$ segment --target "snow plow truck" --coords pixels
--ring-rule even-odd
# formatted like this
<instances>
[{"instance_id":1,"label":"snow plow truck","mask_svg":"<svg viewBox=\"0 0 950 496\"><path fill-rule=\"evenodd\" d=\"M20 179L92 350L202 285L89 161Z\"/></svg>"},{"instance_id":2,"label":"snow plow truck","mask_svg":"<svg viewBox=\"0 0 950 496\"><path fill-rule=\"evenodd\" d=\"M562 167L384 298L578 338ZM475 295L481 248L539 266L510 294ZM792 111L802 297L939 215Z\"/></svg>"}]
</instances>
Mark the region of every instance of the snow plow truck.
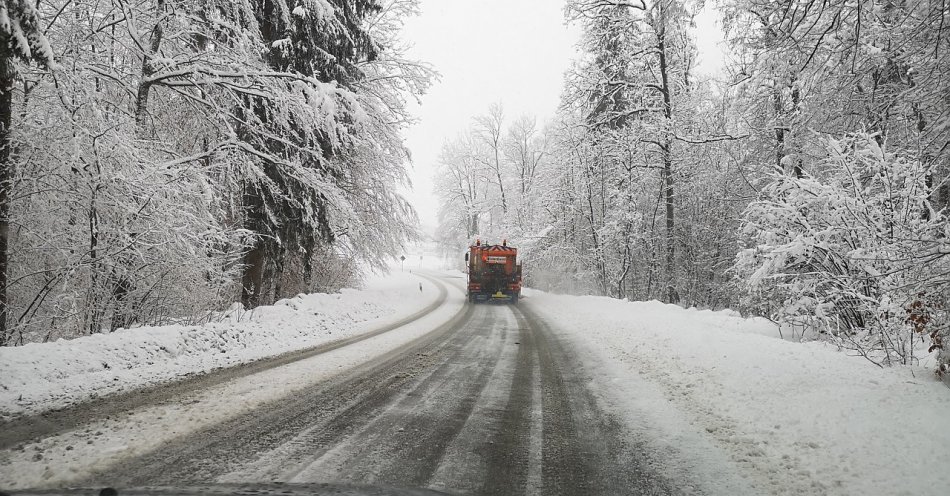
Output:
<instances>
[{"instance_id":1,"label":"snow plow truck","mask_svg":"<svg viewBox=\"0 0 950 496\"><path fill-rule=\"evenodd\" d=\"M471 303L493 301L509 302L516 304L520 296L522 277L521 265L517 261L517 249L507 245L507 241L503 241L501 245L493 245L483 244L477 239L475 244L469 247L469 251L465 255L468 271L467 297Z\"/></svg>"}]
</instances>

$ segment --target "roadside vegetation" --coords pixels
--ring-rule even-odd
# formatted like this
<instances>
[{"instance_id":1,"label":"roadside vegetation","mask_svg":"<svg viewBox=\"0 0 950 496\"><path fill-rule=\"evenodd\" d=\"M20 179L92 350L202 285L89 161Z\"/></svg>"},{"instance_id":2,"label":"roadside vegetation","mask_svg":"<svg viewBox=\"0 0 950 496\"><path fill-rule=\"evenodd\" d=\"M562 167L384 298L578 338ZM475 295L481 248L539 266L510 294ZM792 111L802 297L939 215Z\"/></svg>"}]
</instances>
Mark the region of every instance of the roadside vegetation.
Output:
<instances>
[{"instance_id":1,"label":"roadside vegetation","mask_svg":"<svg viewBox=\"0 0 950 496\"><path fill-rule=\"evenodd\" d=\"M415 212L397 190L406 183L407 150L400 133L411 122L405 103L425 91L434 74L426 65L405 59L399 32L405 17L416 13L416 0L182 1L3 0L0 4L0 235L0 346L98 333L123 327L196 322L238 300L250 308L303 292L334 290L353 281L362 266L381 266L415 232Z\"/></svg>"},{"instance_id":2,"label":"roadside vegetation","mask_svg":"<svg viewBox=\"0 0 950 496\"><path fill-rule=\"evenodd\" d=\"M803 339L828 339L879 364L918 364L922 357L936 360L939 373L950 372L950 102L950 21L944 2L722 0L715 3L724 24L731 57L723 77L715 80L695 72L697 53L691 27L702 2L680 1L567 0L566 17L583 28L579 58L565 77L560 113L550 122L507 116L499 105L486 110L456 139L445 144L438 176L444 247L456 251L474 237L506 238L522 250L527 284L540 289L713 308L729 307L777 321Z\"/></svg>"}]
</instances>

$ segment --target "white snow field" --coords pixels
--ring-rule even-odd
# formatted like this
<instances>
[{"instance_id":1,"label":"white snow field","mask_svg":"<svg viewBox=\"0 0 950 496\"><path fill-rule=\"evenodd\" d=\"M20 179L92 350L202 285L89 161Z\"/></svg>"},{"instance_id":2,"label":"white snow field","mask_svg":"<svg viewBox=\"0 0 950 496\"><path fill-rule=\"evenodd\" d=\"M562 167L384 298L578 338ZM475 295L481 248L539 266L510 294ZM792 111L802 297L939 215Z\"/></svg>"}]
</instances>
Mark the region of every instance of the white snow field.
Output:
<instances>
[{"instance_id":1,"label":"white snow field","mask_svg":"<svg viewBox=\"0 0 950 496\"><path fill-rule=\"evenodd\" d=\"M215 322L196 326L179 325L126 329L69 340L0 348L0 418L43 412L99 396L136 389L169 381L189 375L244 363L318 345L376 329L410 315L433 303L438 298L438 290L432 282L407 272L394 272L387 275L369 276L362 289L345 289L337 294L308 294L278 301L275 305L245 311L238 305Z\"/></svg>"},{"instance_id":2,"label":"white snow field","mask_svg":"<svg viewBox=\"0 0 950 496\"><path fill-rule=\"evenodd\" d=\"M710 492L717 493L715 481L728 479L733 472L750 486L752 494L947 494L950 482L950 391L928 368L880 368L862 358L848 355L827 344L790 342L779 338L773 324L763 319L745 319L730 311L701 311L655 302L629 302L600 297L561 296L528 290L524 301L563 338L572 342L585 361L593 365L594 385L661 460L678 465L671 473L686 471L714 484Z\"/></svg>"}]
</instances>

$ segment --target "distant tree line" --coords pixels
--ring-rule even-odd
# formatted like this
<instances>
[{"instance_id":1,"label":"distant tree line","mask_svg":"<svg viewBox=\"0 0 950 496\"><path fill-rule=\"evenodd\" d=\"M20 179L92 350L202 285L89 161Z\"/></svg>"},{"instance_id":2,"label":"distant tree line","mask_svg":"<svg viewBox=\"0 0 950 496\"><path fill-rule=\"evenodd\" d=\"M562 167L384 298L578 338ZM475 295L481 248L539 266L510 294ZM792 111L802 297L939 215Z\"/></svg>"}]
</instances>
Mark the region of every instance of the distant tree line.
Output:
<instances>
[{"instance_id":1,"label":"distant tree line","mask_svg":"<svg viewBox=\"0 0 950 496\"><path fill-rule=\"evenodd\" d=\"M508 120L496 105L442 150L439 183L443 245L456 250L474 237L507 238L522 248L528 284L544 289L719 308L728 306L768 317L812 337L832 339L880 364L911 364L931 352L946 372L950 359L950 82L950 14L943 1L845 0L723 0L717 4L733 56L721 81L696 74L697 49L690 29L702 3L678 0L567 0L567 19L583 27L579 58L568 73L558 116L544 125L527 118Z\"/></svg>"},{"instance_id":2,"label":"distant tree line","mask_svg":"<svg viewBox=\"0 0 950 496\"><path fill-rule=\"evenodd\" d=\"M417 0L106 0L55 0L39 2L1 0L0 15L0 346L101 332L123 327L199 320L239 299L248 308L301 292L336 289L353 281L363 266L380 266L414 233L415 213L397 189L406 183L407 150L400 134L410 121L405 102L425 92L433 76L428 66L406 59L399 32L405 17L417 13Z\"/></svg>"}]
</instances>

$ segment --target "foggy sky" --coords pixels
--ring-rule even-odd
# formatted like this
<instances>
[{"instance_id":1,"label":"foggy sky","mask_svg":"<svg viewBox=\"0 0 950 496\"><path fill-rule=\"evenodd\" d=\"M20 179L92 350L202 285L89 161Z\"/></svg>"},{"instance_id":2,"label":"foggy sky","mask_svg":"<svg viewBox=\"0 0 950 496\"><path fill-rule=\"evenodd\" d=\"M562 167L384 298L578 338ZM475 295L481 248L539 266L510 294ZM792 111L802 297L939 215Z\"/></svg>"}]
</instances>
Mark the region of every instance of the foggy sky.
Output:
<instances>
[{"instance_id":1,"label":"foggy sky","mask_svg":"<svg viewBox=\"0 0 950 496\"><path fill-rule=\"evenodd\" d=\"M580 31L578 26L565 26L562 1L558 0L421 0L422 14L407 21L403 38L413 44L409 56L431 63L442 77L423 98L421 106L412 106L419 121L405 136L413 157L410 175L414 188L405 194L417 209L424 231L432 233L436 225L438 201L433 191L432 177L436 173L438 156L443 142L456 136L466 128L475 116L485 113L493 102L503 104L507 121L525 114L536 116L540 124L554 115L563 86L563 75L577 55L575 47ZM699 71L716 75L720 70L723 62L720 48L721 32L715 21L715 13L704 11L697 20L697 43L700 53Z\"/></svg>"}]
</instances>

